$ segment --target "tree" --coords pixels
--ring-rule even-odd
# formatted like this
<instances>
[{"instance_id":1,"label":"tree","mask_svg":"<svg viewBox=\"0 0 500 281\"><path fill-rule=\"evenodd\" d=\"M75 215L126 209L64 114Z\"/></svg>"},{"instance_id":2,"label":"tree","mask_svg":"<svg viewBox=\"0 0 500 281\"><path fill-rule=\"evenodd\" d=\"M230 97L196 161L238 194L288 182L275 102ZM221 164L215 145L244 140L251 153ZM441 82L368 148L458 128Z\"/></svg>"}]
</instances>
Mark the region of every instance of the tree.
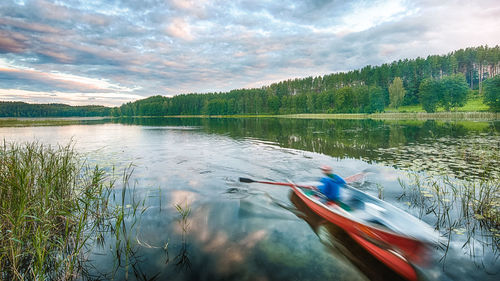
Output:
<instances>
[{"instance_id":1,"label":"tree","mask_svg":"<svg viewBox=\"0 0 500 281\"><path fill-rule=\"evenodd\" d=\"M406 92L403 86L403 82L401 78L399 77L395 77L393 81L390 85L389 87L390 105L393 107L398 108L402 103Z\"/></svg>"},{"instance_id":2,"label":"tree","mask_svg":"<svg viewBox=\"0 0 500 281\"><path fill-rule=\"evenodd\" d=\"M351 87L345 87L335 91L335 97L334 101L335 109L334 107L335 112L341 112L343 113L352 112L352 107L353 103L352 98L354 94L354 93Z\"/></svg>"},{"instance_id":3,"label":"tree","mask_svg":"<svg viewBox=\"0 0 500 281\"><path fill-rule=\"evenodd\" d=\"M221 99L213 99L215 100L210 100L207 105L207 112L205 112L209 115L223 115L227 113L227 103L225 100Z\"/></svg>"},{"instance_id":4,"label":"tree","mask_svg":"<svg viewBox=\"0 0 500 281\"><path fill-rule=\"evenodd\" d=\"M441 86L439 82L431 78L425 78L420 84L419 91L420 99L423 109L427 112L435 112L439 101L442 90L441 91Z\"/></svg>"},{"instance_id":5,"label":"tree","mask_svg":"<svg viewBox=\"0 0 500 281\"><path fill-rule=\"evenodd\" d=\"M455 74L448 76L444 77L440 82L442 91L440 98L440 103L448 112L452 108L460 107L465 105L468 89L467 83L463 74Z\"/></svg>"},{"instance_id":6,"label":"tree","mask_svg":"<svg viewBox=\"0 0 500 281\"><path fill-rule=\"evenodd\" d=\"M268 104L270 111L270 113L274 114L278 114L280 106L280 101L279 97L273 94L270 94L268 98Z\"/></svg>"},{"instance_id":7,"label":"tree","mask_svg":"<svg viewBox=\"0 0 500 281\"><path fill-rule=\"evenodd\" d=\"M484 95L484 102L489 106L492 111L499 112L500 110L500 75L488 79L484 81L483 85Z\"/></svg>"},{"instance_id":8,"label":"tree","mask_svg":"<svg viewBox=\"0 0 500 281\"><path fill-rule=\"evenodd\" d=\"M369 86L369 98L370 102L369 109L368 108L369 113L378 112L382 112L384 109L384 91L379 87L375 86L371 86L370 88Z\"/></svg>"}]
</instances>

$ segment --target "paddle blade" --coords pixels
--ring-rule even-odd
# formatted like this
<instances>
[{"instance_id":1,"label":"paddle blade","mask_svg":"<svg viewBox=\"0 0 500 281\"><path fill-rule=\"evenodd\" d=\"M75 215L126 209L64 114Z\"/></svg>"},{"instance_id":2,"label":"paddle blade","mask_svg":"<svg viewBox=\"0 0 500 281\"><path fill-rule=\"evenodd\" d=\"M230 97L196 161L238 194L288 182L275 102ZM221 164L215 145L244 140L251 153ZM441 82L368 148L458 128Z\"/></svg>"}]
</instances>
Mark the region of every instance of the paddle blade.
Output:
<instances>
[{"instance_id":1,"label":"paddle blade","mask_svg":"<svg viewBox=\"0 0 500 281\"><path fill-rule=\"evenodd\" d=\"M248 183L252 183L257 181L248 178L244 178L240 177L239 180L241 182Z\"/></svg>"}]
</instances>

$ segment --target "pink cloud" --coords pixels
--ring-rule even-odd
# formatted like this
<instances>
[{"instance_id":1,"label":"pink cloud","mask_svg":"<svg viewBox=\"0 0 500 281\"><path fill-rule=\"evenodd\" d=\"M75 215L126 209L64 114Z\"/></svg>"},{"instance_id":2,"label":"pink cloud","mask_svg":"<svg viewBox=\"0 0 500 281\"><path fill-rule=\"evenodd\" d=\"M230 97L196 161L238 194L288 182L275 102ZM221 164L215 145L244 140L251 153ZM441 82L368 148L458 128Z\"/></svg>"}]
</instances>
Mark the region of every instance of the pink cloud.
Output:
<instances>
[{"instance_id":1,"label":"pink cloud","mask_svg":"<svg viewBox=\"0 0 500 281\"><path fill-rule=\"evenodd\" d=\"M166 29L166 33L171 36L177 38L184 39L182 40L190 41L194 39L194 37L191 33L191 26L184 19L180 18L174 18L170 24Z\"/></svg>"},{"instance_id":2,"label":"pink cloud","mask_svg":"<svg viewBox=\"0 0 500 281\"><path fill-rule=\"evenodd\" d=\"M118 91L127 91L127 88L112 84L104 80L89 78L81 76L71 75L60 73L43 72L38 70L19 68L8 67L0 67L0 74L5 73L18 78L41 82L50 85L55 88L62 88L75 91L86 92L107 91L111 92Z\"/></svg>"},{"instance_id":3,"label":"pink cloud","mask_svg":"<svg viewBox=\"0 0 500 281\"><path fill-rule=\"evenodd\" d=\"M0 52L5 52L20 53L24 51L27 47L25 43L24 43L26 39L27 38L20 34L11 32L8 32L0 30Z\"/></svg>"},{"instance_id":4,"label":"pink cloud","mask_svg":"<svg viewBox=\"0 0 500 281\"><path fill-rule=\"evenodd\" d=\"M8 26L15 27L26 30L31 31L46 33L59 33L59 34L63 31L61 30L45 24L37 23L27 23L23 21L18 19L0 18L0 24Z\"/></svg>"},{"instance_id":5,"label":"pink cloud","mask_svg":"<svg viewBox=\"0 0 500 281\"><path fill-rule=\"evenodd\" d=\"M37 52L40 54L42 54L53 58L60 62L65 63L70 63L74 62L74 58L62 52L60 52L49 50L41 50Z\"/></svg>"}]
</instances>

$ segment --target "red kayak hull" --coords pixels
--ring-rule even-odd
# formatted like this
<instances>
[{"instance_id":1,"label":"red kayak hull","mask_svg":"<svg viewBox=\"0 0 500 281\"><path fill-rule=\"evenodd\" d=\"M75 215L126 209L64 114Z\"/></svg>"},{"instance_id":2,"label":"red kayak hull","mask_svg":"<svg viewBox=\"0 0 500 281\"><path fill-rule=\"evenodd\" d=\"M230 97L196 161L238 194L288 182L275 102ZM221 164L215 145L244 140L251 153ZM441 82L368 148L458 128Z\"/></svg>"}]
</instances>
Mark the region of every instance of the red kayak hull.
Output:
<instances>
[{"instance_id":1,"label":"red kayak hull","mask_svg":"<svg viewBox=\"0 0 500 281\"><path fill-rule=\"evenodd\" d=\"M320 216L344 229L354 240L379 260L403 277L409 280L417 280L417 275L415 270L412 266L409 261L420 262L426 250L423 243L414 239L375 227L358 222L341 215L342 209L338 206L333 206L338 209L340 213L335 212L314 201L303 192L297 186L292 186L294 193L311 209Z\"/></svg>"}]
</instances>

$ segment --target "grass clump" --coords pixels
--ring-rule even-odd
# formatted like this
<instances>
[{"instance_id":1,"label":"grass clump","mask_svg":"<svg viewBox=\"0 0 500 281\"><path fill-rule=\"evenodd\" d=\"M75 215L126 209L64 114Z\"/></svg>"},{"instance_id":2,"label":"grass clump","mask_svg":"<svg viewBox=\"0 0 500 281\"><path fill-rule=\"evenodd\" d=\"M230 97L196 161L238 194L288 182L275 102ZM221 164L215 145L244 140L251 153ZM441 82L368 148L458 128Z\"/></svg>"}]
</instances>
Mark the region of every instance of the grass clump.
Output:
<instances>
[{"instance_id":1,"label":"grass clump","mask_svg":"<svg viewBox=\"0 0 500 281\"><path fill-rule=\"evenodd\" d=\"M409 173L409 183L399 180L404 192L400 199L408 199L408 204L420 210L420 216L431 214L435 217L435 228L442 231L451 239L452 235L465 236L463 247L468 247L473 255L474 245L469 244L475 241L484 246L491 247L497 256L500 249L500 184L497 179L486 179L465 181L443 175L439 176L431 176L418 173Z\"/></svg>"},{"instance_id":2,"label":"grass clump","mask_svg":"<svg viewBox=\"0 0 500 281\"><path fill-rule=\"evenodd\" d=\"M16 144L7 144L5 141L0 151L0 280L70 280L76 278L85 248L89 240L94 234L107 211L109 192L113 184L105 184L106 179L104 171L97 167L91 169L82 164L80 157L74 152L72 144L56 148L38 143Z\"/></svg>"}]
</instances>

